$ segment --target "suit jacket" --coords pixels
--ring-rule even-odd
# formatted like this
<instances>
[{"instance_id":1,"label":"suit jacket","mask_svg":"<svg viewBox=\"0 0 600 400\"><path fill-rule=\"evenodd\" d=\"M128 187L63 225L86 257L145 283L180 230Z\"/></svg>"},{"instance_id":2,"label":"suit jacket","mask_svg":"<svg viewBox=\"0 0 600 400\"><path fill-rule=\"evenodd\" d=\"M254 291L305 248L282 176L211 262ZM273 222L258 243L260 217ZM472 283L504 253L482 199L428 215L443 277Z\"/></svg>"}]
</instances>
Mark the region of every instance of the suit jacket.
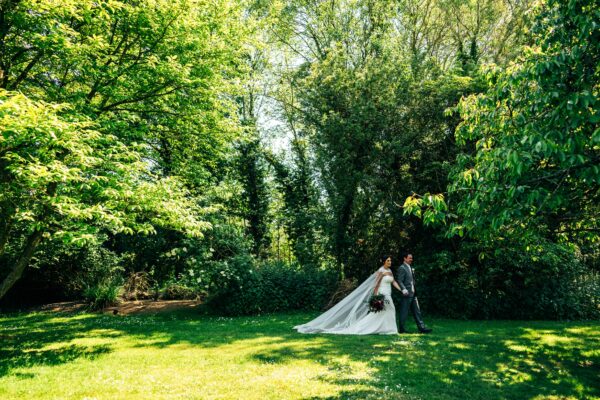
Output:
<instances>
[{"instance_id":1,"label":"suit jacket","mask_svg":"<svg viewBox=\"0 0 600 400\"><path fill-rule=\"evenodd\" d=\"M405 263L402 264L394 269L394 277L395 279L403 290L406 289L409 293L409 297L415 296L415 291L414 278L413 271L411 267Z\"/></svg>"}]
</instances>

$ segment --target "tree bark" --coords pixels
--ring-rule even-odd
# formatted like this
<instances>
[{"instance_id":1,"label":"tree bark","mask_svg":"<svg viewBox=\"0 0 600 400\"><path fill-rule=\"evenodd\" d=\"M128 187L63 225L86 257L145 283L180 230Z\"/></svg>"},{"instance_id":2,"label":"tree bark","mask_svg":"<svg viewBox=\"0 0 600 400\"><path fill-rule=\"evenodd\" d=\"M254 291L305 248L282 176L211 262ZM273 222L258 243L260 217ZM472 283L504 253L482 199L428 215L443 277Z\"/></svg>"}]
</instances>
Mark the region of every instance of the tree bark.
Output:
<instances>
[{"instance_id":1,"label":"tree bark","mask_svg":"<svg viewBox=\"0 0 600 400\"><path fill-rule=\"evenodd\" d=\"M20 256L17 260L8 274L4 279L0 285L0 298L1 300L4 296L22 275L23 272L29 263L36 249L41 242L43 238L44 231L35 231L28 236ZM47 195L49 198L53 198L58 187L58 182L52 182L48 184ZM50 206L47 202L43 207L43 211L39 220L43 221L50 210ZM4 232L7 235L6 240L8 240L8 232Z\"/></svg>"},{"instance_id":2,"label":"tree bark","mask_svg":"<svg viewBox=\"0 0 600 400\"><path fill-rule=\"evenodd\" d=\"M10 289L20 278L24 270L27 266L39 244L40 244L43 238L43 231L35 231L30 234L26 240L23 250L20 256L15 263L9 273L4 279L0 285L0 298L1 300ZM47 193L49 197L53 197L59 184L57 182L53 182L48 185ZM49 206L45 204L43 216L48 212ZM6 240L8 240L8 232L5 232L7 236Z\"/></svg>"},{"instance_id":3,"label":"tree bark","mask_svg":"<svg viewBox=\"0 0 600 400\"><path fill-rule=\"evenodd\" d=\"M37 247L41 243L43 236L43 231L35 231L27 239L25 246L21 255L16 262L9 273L0 285L0 300L4 296L22 275L23 271L29 263Z\"/></svg>"}]
</instances>

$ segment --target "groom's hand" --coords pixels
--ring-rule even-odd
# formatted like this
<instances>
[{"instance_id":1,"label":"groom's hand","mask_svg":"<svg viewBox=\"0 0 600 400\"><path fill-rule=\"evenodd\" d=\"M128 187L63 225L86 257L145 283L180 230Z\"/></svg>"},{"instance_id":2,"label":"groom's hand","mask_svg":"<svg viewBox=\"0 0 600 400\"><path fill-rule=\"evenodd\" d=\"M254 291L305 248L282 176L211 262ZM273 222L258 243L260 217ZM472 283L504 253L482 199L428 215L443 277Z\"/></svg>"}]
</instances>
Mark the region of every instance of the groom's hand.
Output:
<instances>
[{"instance_id":1,"label":"groom's hand","mask_svg":"<svg viewBox=\"0 0 600 400\"><path fill-rule=\"evenodd\" d=\"M403 289L402 292L402 293L404 296L408 296L409 293L407 289Z\"/></svg>"}]
</instances>

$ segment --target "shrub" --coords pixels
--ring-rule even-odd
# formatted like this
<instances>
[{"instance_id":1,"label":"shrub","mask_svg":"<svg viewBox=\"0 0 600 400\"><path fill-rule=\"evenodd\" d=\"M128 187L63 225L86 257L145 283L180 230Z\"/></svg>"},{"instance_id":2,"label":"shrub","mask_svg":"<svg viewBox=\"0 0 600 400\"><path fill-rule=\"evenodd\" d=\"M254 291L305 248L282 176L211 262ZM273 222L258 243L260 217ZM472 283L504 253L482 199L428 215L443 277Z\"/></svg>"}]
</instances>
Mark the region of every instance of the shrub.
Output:
<instances>
[{"instance_id":1,"label":"shrub","mask_svg":"<svg viewBox=\"0 0 600 400\"><path fill-rule=\"evenodd\" d=\"M578 258L576 252L571 248L558 244L540 241L537 247L522 251L517 245L505 247L499 255L481 260L476 257L476 252L463 248L463 252L457 254L444 251L428 256L423 256L416 266L417 290L422 294L419 299L425 310L433 313L456 318L556 319L579 319L598 318L600 314L598 296L600 289L598 277Z\"/></svg>"},{"instance_id":2,"label":"shrub","mask_svg":"<svg viewBox=\"0 0 600 400\"><path fill-rule=\"evenodd\" d=\"M213 229L205 233L203 238L187 237L181 233L157 228L157 234L148 236L134 236L122 234L116 235L111 242L111 246L118 253L130 252L129 256L122 264L129 273L144 271L148 272L152 281L162 289L169 281L179 280L187 275L190 270L199 270L206 261L227 259L240 254L246 254L249 250L249 244L246 237L236 228L216 219L213 223Z\"/></svg>"},{"instance_id":3,"label":"shrub","mask_svg":"<svg viewBox=\"0 0 600 400\"><path fill-rule=\"evenodd\" d=\"M130 300L146 299L152 297L152 290L151 281L148 273L144 271L139 272L135 272L130 274L125 283L123 289L123 298Z\"/></svg>"},{"instance_id":4,"label":"shrub","mask_svg":"<svg viewBox=\"0 0 600 400\"><path fill-rule=\"evenodd\" d=\"M214 277L211 293L207 303L213 310L226 315L246 315L297 310L320 310L328 301L337 284L337 275L333 272L314 269L302 269L296 265L274 262L255 264L251 257L237 257L225 263L221 263L221 269L213 264L215 274L221 277Z\"/></svg>"},{"instance_id":5,"label":"shrub","mask_svg":"<svg viewBox=\"0 0 600 400\"><path fill-rule=\"evenodd\" d=\"M329 299L328 303L324 307L324 311L332 307L339 302L349 294L358 287L358 283L356 279L344 279L340 281L336 289Z\"/></svg>"},{"instance_id":6,"label":"shrub","mask_svg":"<svg viewBox=\"0 0 600 400\"><path fill-rule=\"evenodd\" d=\"M88 243L81 247L72 245L67 245L58 240L50 240L45 243L43 251L38 251L25 271L23 277L8 294L7 301L13 304L41 304L51 302L82 299L85 291L113 278L121 278L123 273L122 263L124 255L119 255L98 243ZM0 275L3 271L3 264L10 265L14 260L9 253L6 259L0 261Z\"/></svg>"},{"instance_id":7,"label":"shrub","mask_svg":"<svg viewBox=\"0 0 600 400\"><path fill-rule=\"evenodd\" d=\"M118 303L118 300L121 289L121 285L115 280L111 280L106 282L92 286L87 287L83 292L83 296L91 310L100 310Z\"/></svg>"},{"instance_id":8,"label":"shrub","mask_svg":"<svg viewBox=\"0 0 600 400\"><path fill-rule=\"evenodd\" d=\"M184 284L179 284L175 282L169 282L165 287L160 290L159 294L159 298L163 300L195 300L200 297L200 293L196 288L188 286Z\"/></svg>"}]
</instances>

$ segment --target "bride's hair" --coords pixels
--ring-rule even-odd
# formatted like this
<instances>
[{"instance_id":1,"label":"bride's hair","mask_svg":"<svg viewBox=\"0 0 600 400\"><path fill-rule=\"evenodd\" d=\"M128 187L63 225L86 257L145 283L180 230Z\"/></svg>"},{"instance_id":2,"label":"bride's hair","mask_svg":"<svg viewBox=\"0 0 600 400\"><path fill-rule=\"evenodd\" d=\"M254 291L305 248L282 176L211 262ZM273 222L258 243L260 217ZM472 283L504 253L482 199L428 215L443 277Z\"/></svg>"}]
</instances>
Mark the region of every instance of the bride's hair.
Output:
<instances>
[{"instance_id":1,"label":"bride's hair","mask_svg":"<svg viewBox=\"0 0 600 400\"><path fill-rule=\"evenodd\" d=\"M383 265L388 258L391 258L391 255L383 255L382 257L381 255L380 263Z\"/></svg>"}]
</instances>

